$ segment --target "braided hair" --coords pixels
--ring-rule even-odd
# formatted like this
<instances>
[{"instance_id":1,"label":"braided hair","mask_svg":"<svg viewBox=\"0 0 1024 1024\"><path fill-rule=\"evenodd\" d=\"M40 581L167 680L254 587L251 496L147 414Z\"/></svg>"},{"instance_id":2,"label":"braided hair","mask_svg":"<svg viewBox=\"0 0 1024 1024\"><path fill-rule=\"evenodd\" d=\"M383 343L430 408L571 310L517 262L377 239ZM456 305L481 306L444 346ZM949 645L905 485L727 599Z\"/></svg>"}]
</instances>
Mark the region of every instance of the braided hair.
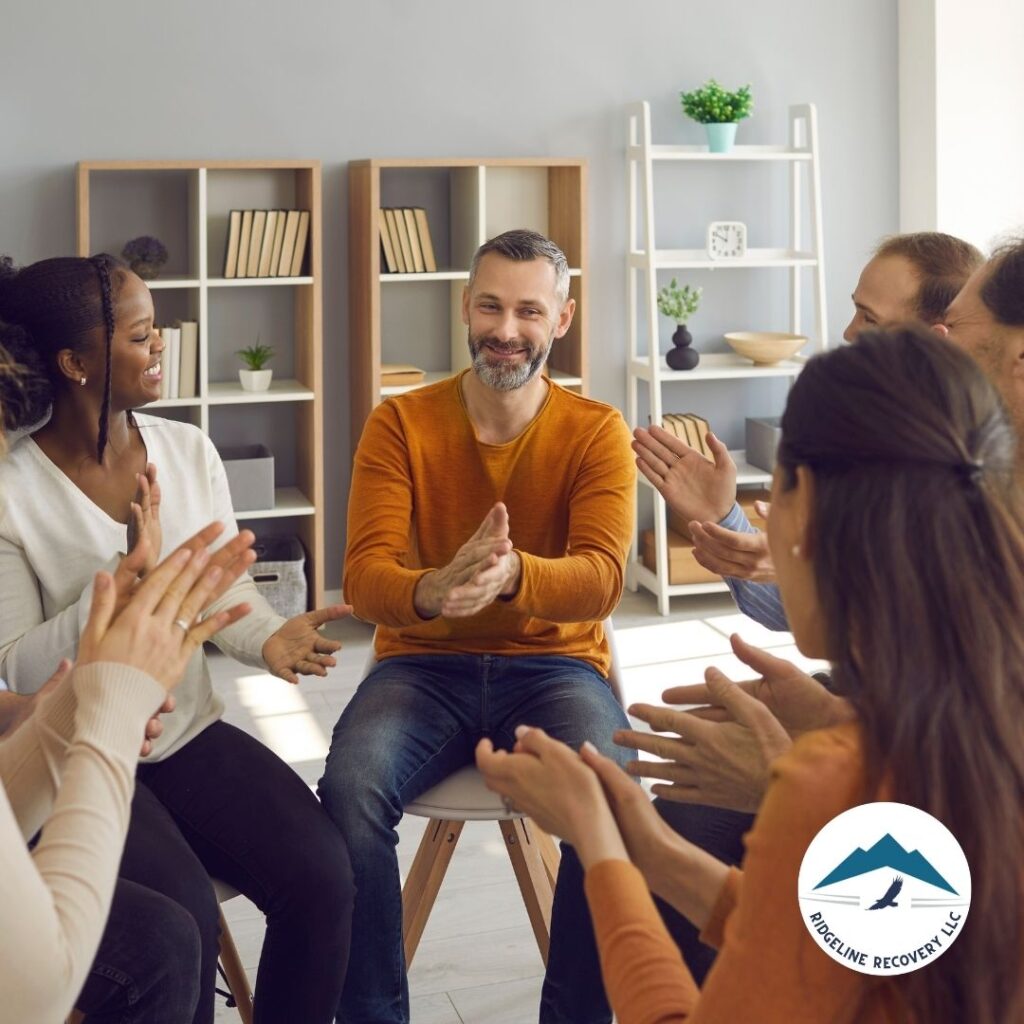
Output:
<instances>
[{"instance_id":1,"label":"braided hair","mask_svg":"<svg viewBox=\"0 0 1024 1024\"><path fill-rule=\"evenodd\" d=\"M0 397L6 430L15 430L30 426L45 416L65 382L57 362L58 353L66 348L81 354L91 346L96 328L102 327L105 347L104 389L99 421L96 460L102 464L108 440L116 292L127 272L123 263L110 255L102 254L88 258L58 257L37 262L17 270L9 257L0 257L0 343L25 370L16 393L0 379Z\"/></svg>"}]
</instances>

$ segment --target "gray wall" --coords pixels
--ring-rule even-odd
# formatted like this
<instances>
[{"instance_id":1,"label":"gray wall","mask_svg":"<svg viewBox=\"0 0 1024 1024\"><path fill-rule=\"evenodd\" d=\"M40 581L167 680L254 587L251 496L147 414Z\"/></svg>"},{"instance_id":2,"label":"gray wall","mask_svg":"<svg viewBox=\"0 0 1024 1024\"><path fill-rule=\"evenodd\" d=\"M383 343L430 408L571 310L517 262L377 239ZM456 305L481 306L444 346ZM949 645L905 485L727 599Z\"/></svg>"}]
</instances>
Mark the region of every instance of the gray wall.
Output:
<instances>
[{"instance_id":1,"label":"gray wall","mask_svg":"<svg viewBox=\"0 0 1024 1024\"><path fill-rule=\"evenodd\" d=\"M590 161L591 366L593 395L622 406L625 394L624 246L626 233L623 106L636 99L650 99L657 142L700 142L699 128L681 117L676 93L714 75L728 87L752 82L756 116L741 126L741 142L778 142L784 137L787 104L809 100L818 104L822 141L824 213L831 330L837 339L848 316L848 296L871 244L898 224L896 10L891 0L647 0L626 4L597 0L484 2L388 0L362 4L305 0L286 5L260 0L184 0L158 5L144 0L23 4L3 0L0 49L0 249L21 262L72 251L74 239L74 164L78 159L318 157L324 162L328 587L339 586L348 476L345 161L372 156L580 155ZM743 219L783 230L784 178L732 167L740 176L727 182L667 177L695 196L658 209L681 245L701 245L703 224L712 219ZM692 323L698 345L711 349L721 328L764 327L779 317L782 270L704 277L707 311ZM743 412L762 413L782 398L777 390L712 392L716 427L730 443L738 443ZM774 288L755 274L779 274Z\"/></svg>"}]
</instances>

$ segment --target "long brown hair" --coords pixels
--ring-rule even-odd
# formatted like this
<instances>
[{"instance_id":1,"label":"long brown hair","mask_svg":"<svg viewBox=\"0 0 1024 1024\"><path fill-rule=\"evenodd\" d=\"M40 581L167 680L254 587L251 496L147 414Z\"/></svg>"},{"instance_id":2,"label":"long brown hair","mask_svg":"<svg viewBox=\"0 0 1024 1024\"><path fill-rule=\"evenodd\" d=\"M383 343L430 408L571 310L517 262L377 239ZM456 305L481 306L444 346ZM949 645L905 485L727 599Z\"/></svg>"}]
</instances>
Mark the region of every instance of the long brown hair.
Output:
<instances>
[{"instance_id":1,"label":"long brown hair","mask_svg":"<svg viewBox=\"0 0 1024 1024\"><path fill-rule=\"evenodd\" d=\"M884 781L890 799L919 807L941 820L961 842L972 872L972 908L962 936L937 964L902 978L899 985L917 1021L1021 1021L1024 1017L1024 537L1019 496L1013 475L1016 438L995 391L970 356L922 327L863 332L856 343L811 360L790 392L779 453L783 487L793 486L796 466L807 465L814 473L814 504L810 543L836 685L854 702L862 724L867 782L864 799L874 799Z\"/></svg>"}]
</instances>

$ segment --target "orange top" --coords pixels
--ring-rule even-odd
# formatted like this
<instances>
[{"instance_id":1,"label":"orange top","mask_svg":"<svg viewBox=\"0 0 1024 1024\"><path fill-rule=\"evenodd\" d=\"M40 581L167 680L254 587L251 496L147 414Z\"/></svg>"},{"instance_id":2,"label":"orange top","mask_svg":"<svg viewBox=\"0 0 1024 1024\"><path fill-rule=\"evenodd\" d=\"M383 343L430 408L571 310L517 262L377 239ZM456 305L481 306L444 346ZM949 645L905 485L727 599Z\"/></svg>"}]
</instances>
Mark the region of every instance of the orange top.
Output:
<instances>
[{"instance_id":1,"label":"orange top","mask_svg":"<svg viewBox=\"0 0 1024 1024\"><path fill-rule=\"evenodd\" d=\"M458 376L383 402L369 417L356 453L350 494L344 591L357 616L378 624L375 644L377 657L438 653L486 653L502 655L562 655L586 660L607 676L610 659L601 621L612 612L622 593L625 562L633 530L635 472L627 426L618 410L551 384L542 410L516 439L500 445L479 442L462 399ZM412 602L416 583L427 570L446 566L499 500L508 507L511 539L522 561L522 583L514 599L496 601L477 615L463 619L420 619Z\"/></svg>"},{"instance_id":2,"label":"orange top","mask_svg":"<svg viewBox=\"0 0 1024 1024\"><path fill-rule=\"evenodd\" d=\"M699 991L656 910L640 872L626 861L608 860L591 867L584 882L596 930L606 988L619 1024L754 1024L891 1024L908 1021L908 1012L899 994L899 979L880 979L859 973L831 959L812 939L800 917L796 883L803 855L819 830L838 813L864 802L862 759L856 725L847 725L805 735L774 765L772 782L751 832L747 835L743 871L730 871L701 939L722 950Z\"/></svg>"}]
</instances>

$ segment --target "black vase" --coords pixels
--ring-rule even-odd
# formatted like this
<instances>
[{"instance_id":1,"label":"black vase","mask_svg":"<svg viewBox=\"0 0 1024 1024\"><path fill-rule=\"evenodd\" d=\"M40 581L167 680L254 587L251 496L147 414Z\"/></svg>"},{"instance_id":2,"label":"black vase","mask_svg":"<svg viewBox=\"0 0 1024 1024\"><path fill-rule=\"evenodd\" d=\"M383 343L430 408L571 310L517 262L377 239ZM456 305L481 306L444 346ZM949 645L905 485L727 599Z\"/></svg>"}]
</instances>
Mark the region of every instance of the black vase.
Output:
<instances>
[{"instance_id":1,"label":"black vase","mask_svg":"<svg viewBox=\"0 0 1024 1024\"><path fill-rule=\"evenodd\" d=\"M679 324L672 336L673 348L666 354L666 360L670 368L674 370L692 370L699 362L699 353L691 347L692 341L692 336L685 324Z\"/></svg>"}]
</instances>

